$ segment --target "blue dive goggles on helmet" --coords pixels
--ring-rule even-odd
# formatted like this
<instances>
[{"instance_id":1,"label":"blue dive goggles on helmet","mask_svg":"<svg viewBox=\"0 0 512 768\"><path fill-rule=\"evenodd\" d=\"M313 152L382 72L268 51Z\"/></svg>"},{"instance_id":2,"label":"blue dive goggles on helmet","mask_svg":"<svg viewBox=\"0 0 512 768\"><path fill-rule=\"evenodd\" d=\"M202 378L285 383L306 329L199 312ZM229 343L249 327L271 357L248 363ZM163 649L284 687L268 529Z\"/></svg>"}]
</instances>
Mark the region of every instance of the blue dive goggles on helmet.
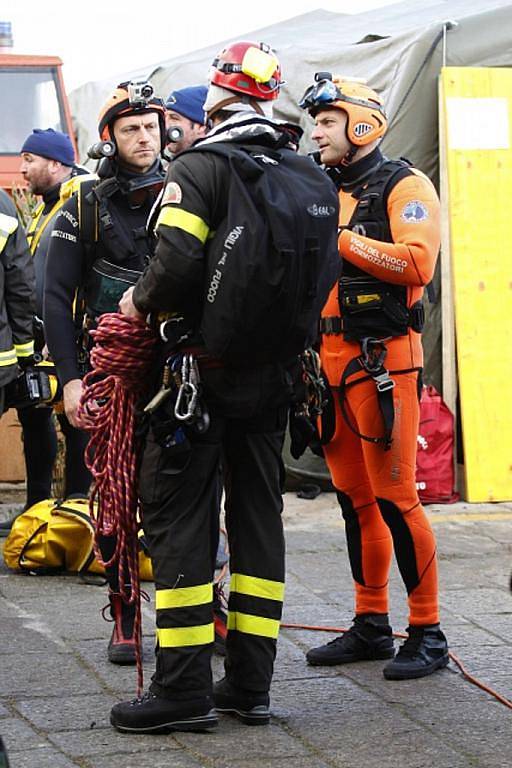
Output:
<instances>
[{"instance_id":1,"label":"blue dive goggles on helmet","mask_svg":"<svg viewBox=\"0 0 512 768\"><path fill-rule=\"evenodd\" d=\"M299 103L299 107L303 109L309 109L336 101L344 98L341 92L334 82L330 78L329 73L315 73L315 83L307 89Z\"/></svg>"}]
</instances>

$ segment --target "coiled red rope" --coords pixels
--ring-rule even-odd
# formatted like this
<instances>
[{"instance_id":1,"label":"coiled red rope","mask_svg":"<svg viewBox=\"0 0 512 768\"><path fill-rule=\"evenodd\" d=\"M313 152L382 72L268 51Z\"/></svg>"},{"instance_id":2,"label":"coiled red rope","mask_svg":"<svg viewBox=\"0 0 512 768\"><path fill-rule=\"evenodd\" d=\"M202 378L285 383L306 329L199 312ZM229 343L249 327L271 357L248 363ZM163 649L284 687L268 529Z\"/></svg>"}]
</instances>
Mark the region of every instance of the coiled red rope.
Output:
<instances>
[{"instance_id":1,"label":"coiled red rope","mask_svg":"<svg viewBox=\"0 0 512 768\"><path fill-rule=\"evenodd\" d=\"M138 473L141 443L135 432L135 408L137 401L147 387L154 358L156 335L145 322L116 313L108 313L100 317L97 329L91 332L94 342L90 357L92 369L85 377L78 415L81 426L91 434L85 453L85 462L93 477L93 483L90 499L90 510L96 526L95 551L98 561L106 567L118 566L119 591L125 603L136 605L134 631L137 666L137 689L140 697L143 686L140 589L138 554ZM116 538L115 552L109 561L103 562L98 544L100 536L112 536ZM93 505L98 502L96 512Z\"/></svg>"}]
</instances>

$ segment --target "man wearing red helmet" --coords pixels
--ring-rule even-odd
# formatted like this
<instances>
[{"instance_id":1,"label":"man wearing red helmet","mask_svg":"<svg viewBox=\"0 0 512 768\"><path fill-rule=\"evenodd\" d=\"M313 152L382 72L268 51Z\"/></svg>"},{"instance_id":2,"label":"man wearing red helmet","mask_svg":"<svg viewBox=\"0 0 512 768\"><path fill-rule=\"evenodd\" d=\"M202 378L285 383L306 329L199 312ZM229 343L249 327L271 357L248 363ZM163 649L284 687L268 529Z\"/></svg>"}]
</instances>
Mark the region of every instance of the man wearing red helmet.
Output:
<instances>
[{"instance_id":1,"label":"man wearing red helmet","mask_svg":"<svg viewBox=\"0 0 512 768\"><path fill-rule=\"evenodd\" d=\"M405 679L426 676L448 664L447 642L439 627L436 547L434 535L415 490L415 464L422 362L423 288L432 278L440 244L439 201L431 181L405 161L388 161L377 146L388 125L381 98L366 85L319 72L300 103L316 119L312 137L317 142L322 162L338 187L340 202L339 252L343 262L342 277L332 290L321 316L321 364L332 388L335 411L334 423L322 423L323 448L345 521L348 550L355 587L355 620L349 631L329 643L309 651L306 658L311 665L333 665L372 659L393 659L383 668L386 679ZM388 581L393 548L409 598L409 637L395 656L388 614Z\"/></svg>"},{"instance_id":2,"label":"man wearing red helmet","mask_svg":"<svg viewBox=\"0 0 512 768\"><path fill-rule=\"evenodd\" d=\"M233 714L249 725L269 723L269 694L284 592L284 543L281 516L282 447L293 375L285 362L266 362L256 367L249 362L245 368L232 367L205 355L204 344L199 353L203 397L209 411L210 423L205 433L189 435L191 449L187 464L178 471L154 431L150 431L142 462L140 487L143 521L155 572L157 627L157 663L149 693L141 700L120 703L112 708L111 723L121 731L142 733L163 730L207 730L217 726L216 710ZM206 138L171 163L157 226L158 240L154 259L133 290L127 291L120 304L121 312L136 318L163 311L183 316L196 329L205 299L204 285L205 251L210 238L227 217L230 166L225 156L200 149L218 142L238 143L243 148L257 147L262 154L280 147L296 147L300 130L272 119L272 103L278 97L281 79L277 58L266 45L244 41L226 47L214 61L205 108L211 129ZM211 554L218 524L217 479L222 455L226 493L226 526L228 531L231 575L225 669L226 677L212 687L211 656L213 639Z\"/></svg>"},{"instance_id":3,"label":"man wearing red helmet","mask_svg":"<svg viewBox=\"0 0 512 768\"><path fill-rule=\"evenodd\" d=\"M152 85L143 81L120 84L100 110L98 132L104 144L98 147L105 154L98 167L99 179L84 182L59 211L52 230L45 277L44 318L48 348L55 363L63 389L65 413L70 423L78 428L77 411L82 391L82 378L88 367L89 331L102 313L116 311L118 299L124 290L127 275L135 282L153 253L153 242L146 230L146 222L163 184L164 173L159 155L165 146L165 108L162 100L154 97ZM135 664L135 639L133 633L134 607L123 604L119 590L117 568L111 566L107 569L110 608L114 626L108 649L108 658L113 664ZM115 538L105 536L100 544L104 561L111 560L115 550ZM113 277L105 287L105 273ZM123 276L123 282L116 280L116 275Z\"/></svg>"}]
</instances>

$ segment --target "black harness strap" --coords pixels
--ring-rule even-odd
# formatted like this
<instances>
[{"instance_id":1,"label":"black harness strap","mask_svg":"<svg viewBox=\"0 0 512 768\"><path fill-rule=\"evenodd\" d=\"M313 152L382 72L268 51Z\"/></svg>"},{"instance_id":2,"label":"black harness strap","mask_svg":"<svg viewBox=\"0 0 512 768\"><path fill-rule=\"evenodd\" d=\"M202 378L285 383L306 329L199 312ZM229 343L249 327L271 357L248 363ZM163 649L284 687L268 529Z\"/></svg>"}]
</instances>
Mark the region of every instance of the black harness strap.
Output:
<instances>
[{"instance_id":1,"label":"black harness strap","mask_svg":"<svg viewBox=\"0 0 512 768\"><path fill-rule=\"evenodd\" d=\"M345 421L351 430L361 439L376 444L383 444L384 450L389 450L392 442L392 434L394 423L394 417L393 390L395 383L384 366L387 349L383 341L375 339L366 338L361 341L361 355L350 360L342 374L339 389L339 401L342 414ZM357 380L354 384L370 378L376 383L378 401L384 425L384 436L369 436L361 433L351 424L346 408L346 397L347 379L360 371L364 371L369 375Z\"/></svg>"},{"instance_id":2,"label":"black harness strap","mask_svg":"<svg viewBox=\"0 0 512 768\"><path fill-rule=\"evenodd\" d=\"M387 351L383 340L371 339L365 339L361 342L362 354L349 361L342 374L338 394L340 407L344 420L353 433L361 439L374 444L382 444L386 451L391 448L395 414L393 399L393 390L395 383L388 370L384 367L384 363ZM372 436L361 434L351 422L346 409L346 390L350 387L372 378L376 385L378 402L384 425L384 434L380 436ZM419 368L410 368L391 372L394 376L419 371ZM352 376L361 371L365 371L368 375L358 378L351 382L346 381Z\"/></svg>"}]
</instances>

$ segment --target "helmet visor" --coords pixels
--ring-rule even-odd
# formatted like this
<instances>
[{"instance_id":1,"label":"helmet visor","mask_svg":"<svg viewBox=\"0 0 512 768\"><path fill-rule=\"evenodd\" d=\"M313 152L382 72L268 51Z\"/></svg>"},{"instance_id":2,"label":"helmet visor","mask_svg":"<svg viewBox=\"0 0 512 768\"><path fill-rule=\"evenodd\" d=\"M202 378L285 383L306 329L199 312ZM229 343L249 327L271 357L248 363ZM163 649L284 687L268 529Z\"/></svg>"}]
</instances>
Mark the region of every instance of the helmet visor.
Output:
<instances>
[{"instance_id":1,"label":"helmet visor","mask_svg":"<svg viewBox=\"0 0 512 768\"><path fill-rule=\"evenodd\" d=\"M303 109L309 109L328 104L343 98L342 94L334 82L330 80L325 79L315 83L307 89L299 103L299 107Z\"/></svg>"}]
</instances>

